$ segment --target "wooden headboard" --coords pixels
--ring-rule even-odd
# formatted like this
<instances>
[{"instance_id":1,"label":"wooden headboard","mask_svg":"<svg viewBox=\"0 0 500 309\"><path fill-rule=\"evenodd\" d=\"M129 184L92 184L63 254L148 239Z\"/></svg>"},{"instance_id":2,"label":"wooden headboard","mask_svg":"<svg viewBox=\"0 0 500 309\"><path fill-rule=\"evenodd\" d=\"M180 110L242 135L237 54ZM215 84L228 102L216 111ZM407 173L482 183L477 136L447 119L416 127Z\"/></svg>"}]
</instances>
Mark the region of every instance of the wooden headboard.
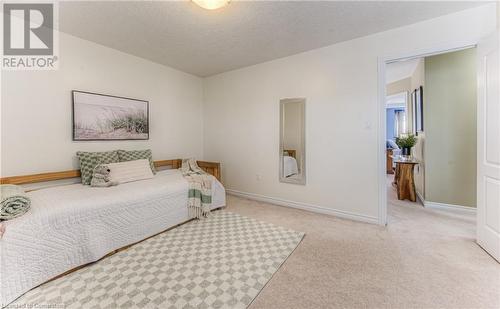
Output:
<instances>
[{"instance_id":1,"label":"wooden headboard","mask_svg":"<svg viewBox=\"0 0 500 309\"><path fill-rule=\"evenodd\" d=\"M59 180L80 177L80 170L69 170L67 171L50 172L37 174L17 176L12 176L8 177L0 178L0 184L25 184L43 182ZM220 182L221 178L220 167L220 163L216 162L197 161L199 167L208 173L216 177ZM171 167L172 169L176 169L180 168L182 163L182 159L176 159L172 160L166 160L154 161L155 167Z\"/></svg>"},{"instance_id":2,"label":"wooden headboard","mask_svg":"<svg viewBox=\"0 0 500 309\"><path fill-rule=\"evenodd\" d=\"M289 156L295 158L296 158L296 150L288 150L284 149L283 152L286 153L284 152L288 153Z\"/></svg>"}]
</instances>

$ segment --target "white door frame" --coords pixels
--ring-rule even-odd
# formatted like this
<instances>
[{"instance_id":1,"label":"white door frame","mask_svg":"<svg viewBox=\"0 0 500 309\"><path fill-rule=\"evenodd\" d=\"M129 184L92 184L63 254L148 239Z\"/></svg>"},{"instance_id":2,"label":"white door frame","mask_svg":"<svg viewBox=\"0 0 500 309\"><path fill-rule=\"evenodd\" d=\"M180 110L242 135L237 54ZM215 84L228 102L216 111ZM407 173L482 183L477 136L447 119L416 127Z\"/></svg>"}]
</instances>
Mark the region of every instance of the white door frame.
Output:
<instances>
[{"instance_id":1,"label":"white door frame","mask_svg":"<svg viewBox=\"0 0 500 309\"><path fill-rule=\"evenodd\" d=\"M385 109L386 95L386 64L397 61L405 60L419 57L423 57L451 52L474 47L480 42L477 40L467 40L459 42L451 42L422 49L403 52L395 54L382 56L378 57L378 122L378 144L379 146L377 150L379 179L378 183L379 187L378 216L378 221L379 225L387 225L387 200L386 169L386 113Z\"/></svg>"}]
</instances>

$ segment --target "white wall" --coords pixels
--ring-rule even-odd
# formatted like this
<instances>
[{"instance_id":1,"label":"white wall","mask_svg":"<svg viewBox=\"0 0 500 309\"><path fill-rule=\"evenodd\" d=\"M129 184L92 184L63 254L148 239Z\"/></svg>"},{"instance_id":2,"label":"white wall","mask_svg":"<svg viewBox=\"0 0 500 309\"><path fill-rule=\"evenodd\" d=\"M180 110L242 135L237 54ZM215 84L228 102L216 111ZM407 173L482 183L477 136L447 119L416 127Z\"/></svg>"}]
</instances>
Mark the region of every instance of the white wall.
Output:
<instances>
[{"instance_id":1,"label":"white wall","mask_svg":"<svg viewBox=\"0 0 500 309\"><path fill-rule=\"evenodd\" d=\"M202 115L203 91L203 79L133 56L87 41L61 33L60 38L60 62L58 71L2 71L1 118L1 175L6 176L72 169L79 167L74 153L78 150L97 151L115 149L135 149L152 148L154 159L171 159L190 156L201 158L203 154ZM150 141L91 142L72 142L72 108L71 93L73 89L149 100L150 118Z\"/></svg>"},{"instance_id":2,"label":"white wall","mask_svg":"<svg viewBox=\"0 0 500 309\"><path fill-rule=\"evenodd\" d=\"M410 92L411 86L411 77L409 77L389 83L386 86L386 93L388 96L398 94L402 92Z\"/></svg>"},{"instance_id":3,"label":"white wall","mask_svg":"<svg viewBox=\"0 0 500 309\"><path fill-rule=\"evenodd\" d=\"M377 64L378 58L464 40L476 40L494 30L496 26L496 9L490 5L481 7L369 36L207 78L205 84L204 127L205 159L222 161L223 180L228 189L298 202L301 206L319 206L323 211L340 214L356 214L361 219L375 221L378 216L378 154ZM307 184L303 186L278 182L279 162L279 99L288 97L306 97L306 138Z\"/></svg>"}]
</instances>

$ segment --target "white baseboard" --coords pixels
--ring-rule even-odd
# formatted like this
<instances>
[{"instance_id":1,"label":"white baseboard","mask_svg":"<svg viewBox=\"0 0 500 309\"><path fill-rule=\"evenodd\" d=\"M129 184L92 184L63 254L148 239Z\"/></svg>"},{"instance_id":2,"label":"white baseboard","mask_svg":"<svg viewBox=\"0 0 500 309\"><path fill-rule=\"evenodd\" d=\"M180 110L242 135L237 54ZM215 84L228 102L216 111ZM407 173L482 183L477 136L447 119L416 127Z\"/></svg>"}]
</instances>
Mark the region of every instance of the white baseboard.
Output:
<instances>
[{"instance_id":1,"label":"white baseboard","mask_svg":"<svg viewBox=\"0 0 500 309\"><path fill-rule=\"evenodd\" d=\"M458 212L476 213L476 208L465 206L450 204L433 202L425 200L421 193L417 191L416 193L418 198L424 206L425 208L436 209L445 210L460 211Z\"/></svg>"},{"instance_id":2,"label":"white baseboard","mask_svg":"<svg viewBox=\"0 0 500 309\"><path fill-rule=\"evenodd\" d=\"M476 208L458 205L449 204L441 203L426 201L424 199L423 204L424 202L424 207L427 208L445 210L460 211L458 212L476 213Z\"/></svg>"},{"instance_id":3,"label":"white baseboard","mask_svg":"<svg viewBox=\"0 0 500 309\"><path fill-rule=\"evenodd\" d=\"M423 203L421 204L425 206L425 200L421 194L420 192L416 191L417 199L421 201L419 202Z\"/></svg>"},{"instance_id":4,"label":"white baseboard","mask_svg":"<svg viewBox=\"0 0 500 309\"><path fill-rule=\"evenodd\" d=\"M369 223L378 224L379 222L378 218L374 217L357 214L346 211L328 208L320 206L305 203L286 200L279 198L271 197L257 194L238 191L236 190L226 189L226 192L231 195L237 196L253 200L264 202L281 206L289 207L313 212L318 213L330 215L342 218L347 219Z\"/></svg>"}]
</instances>

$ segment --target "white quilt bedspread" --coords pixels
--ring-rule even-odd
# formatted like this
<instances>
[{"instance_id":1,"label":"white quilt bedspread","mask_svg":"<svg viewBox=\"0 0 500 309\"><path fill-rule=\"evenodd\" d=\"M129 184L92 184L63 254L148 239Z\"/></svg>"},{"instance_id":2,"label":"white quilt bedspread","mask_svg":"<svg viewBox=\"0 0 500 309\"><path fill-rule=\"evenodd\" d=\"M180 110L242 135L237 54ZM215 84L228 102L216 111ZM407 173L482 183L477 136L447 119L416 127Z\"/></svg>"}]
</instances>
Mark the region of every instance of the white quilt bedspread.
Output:
<instances>
[{"instance_id":1,"label":"white quilt bedspread","mask_svg":"<svg viewBox=\"0 0 500 309\"><path fill-rule=\"evenodd\" d=\"M298 174L298 168L296 159L292 157L288 156L283 156L283 172L285 177L287 177Z\"/></svg>"},{"instance_id":2,"label":"white quilt bedspread","mask_svg":"<svg viewBox=\"0 0 500 309\"><path fill-rule=\"evenodd\" d=\"M78 184L55 187L29 192L32 203L30 211L21 217L5 222L6 230L0 242L0 306L5 306L27 291L48 280L75 267L97 260L112 251L141 240L188 220L187 198L189 185L178 170L167 170L160 172L152 179L138 181L107 188L95 188ZM225 206L225 189L219 182L214 180L212 196L212 209Z\"/></svg>"}]
</instances>

